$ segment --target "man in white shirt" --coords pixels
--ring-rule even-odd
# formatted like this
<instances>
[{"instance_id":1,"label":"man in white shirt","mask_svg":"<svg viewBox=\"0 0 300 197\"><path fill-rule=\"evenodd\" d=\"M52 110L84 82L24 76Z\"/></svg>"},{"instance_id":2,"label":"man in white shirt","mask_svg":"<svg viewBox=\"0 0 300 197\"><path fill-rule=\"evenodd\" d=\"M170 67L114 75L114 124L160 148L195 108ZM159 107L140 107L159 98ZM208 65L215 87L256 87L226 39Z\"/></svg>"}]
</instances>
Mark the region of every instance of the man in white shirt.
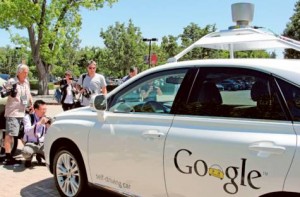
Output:
<instances>
[{"instance_id":1,"label":"man in white shirt","mask_svg":"<svg viewBox=\"0 0 300 197\"><path fill-rule=\"evenodd\" d=\"M28 114L23 118L24 130L24 135L23 140L25 143L24 148L23 146L22 154L25 159L25 167L30 167L31 163L32 157L36 154L38 162L41 162L41 158L44 158L44 142L45 136L49 127L51 123L51 119L45 116L47 110L47 106L45 102L42 100L36 100L33 106L34 110L34 114Z\"/></svg>"},{"instance_id":2,"label":"man in white shirt","mask_svg":"<svg viewBox=\"0 0 300 197\"><path fill-rule=\"evenodd\" d=\"M11 147L12 141L14 136L18 136L19 134L20 123L25 115L25 110L31 108L32 104L32 97L30 91L30 86L27 78L29 70L28 66L24 64L20 64L17 68L17 72L16 77L8 80L4 87L12 86L13 87L10 91L5 108L6 127L6 131L4 143L5 147L5 152L6 154L5 159L3 162L4 165L11 165L18 164L22 161L15 159L11 153Z\"/></svg>"},{"instance_id":3,"label":"man in white shirt","mask_svg":"<svg viewBox=\"0 0 300 197\"><path fill-rule=\"evenodd\" d=\"M107 85L104 76L100 74L96 73L96 70L97 66L95 61L89 61L87 65L87 73L81 75L78 80L77 83L77 87L82 96L81 102L81 106L89 106L89 103L92 95L101 93L105 95L107 94L107 90L106 87Z\"/></svg>"}]
</instances>

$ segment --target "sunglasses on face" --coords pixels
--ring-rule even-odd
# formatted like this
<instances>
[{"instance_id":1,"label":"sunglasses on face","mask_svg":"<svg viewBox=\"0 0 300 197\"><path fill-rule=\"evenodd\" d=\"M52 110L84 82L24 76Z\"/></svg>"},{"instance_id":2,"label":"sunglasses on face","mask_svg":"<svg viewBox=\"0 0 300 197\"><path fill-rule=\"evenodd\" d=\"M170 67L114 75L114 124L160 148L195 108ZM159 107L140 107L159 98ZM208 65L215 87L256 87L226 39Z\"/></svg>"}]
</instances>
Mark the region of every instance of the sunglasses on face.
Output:
<instances>
[{"instance_id":1,"label":"sunglasses on face","mask_svg":"<svg viewBox=\"0 0 300 197\"><path fill-rule=\"evenodd\" d=\"M97 68L95 67L89 67L87 68L91 70L92 68L93 70Z\"/></svg>"}]
</instances>

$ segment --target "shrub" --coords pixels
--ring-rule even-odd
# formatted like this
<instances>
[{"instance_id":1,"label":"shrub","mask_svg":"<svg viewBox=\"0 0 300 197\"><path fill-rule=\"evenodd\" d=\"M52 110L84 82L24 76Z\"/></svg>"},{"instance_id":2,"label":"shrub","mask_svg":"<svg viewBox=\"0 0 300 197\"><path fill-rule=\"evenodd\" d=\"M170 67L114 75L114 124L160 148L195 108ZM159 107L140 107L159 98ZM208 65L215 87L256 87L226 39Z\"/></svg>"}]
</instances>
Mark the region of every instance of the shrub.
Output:
<instances>
[{"instance_id":1,"label":"shrub","mask_svg":"<svg viewBox=\"0 0 300 197\"><path fill-rule=\"evenodd\" d=\"M38 81L36 80L30 80L30 88L33 90L37 90L38 88ZM48 82L48 89L50 90L54 89L54 84L52 82Z\"/></svg>"}]
</instances>

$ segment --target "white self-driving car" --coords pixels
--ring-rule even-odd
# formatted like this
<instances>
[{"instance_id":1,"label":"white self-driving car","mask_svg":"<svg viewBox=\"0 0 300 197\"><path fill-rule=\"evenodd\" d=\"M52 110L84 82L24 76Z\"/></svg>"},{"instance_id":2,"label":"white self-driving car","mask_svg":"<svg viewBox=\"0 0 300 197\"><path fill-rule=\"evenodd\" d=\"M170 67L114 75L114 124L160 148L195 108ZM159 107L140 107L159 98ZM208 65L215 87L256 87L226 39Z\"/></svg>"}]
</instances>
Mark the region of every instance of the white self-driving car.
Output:
<instances>
[{"instance_id":1,"label":"white self-driving car","mask_svg":"<svg viewBox=\"0 0 300 197\"><path fill-rule=\"evenodd\" d=\"M45 145L46 163L54 177L57 188L62 196L84 196L88 185L109 189L126 196L180 197L217 196L265 196L300 196L300 149L299 145L300 125L300 60L258 59L230 59L177 61L190 50L186 50L173 58L166 64L143 72L119 86L107 95L97 95L92 100L91 106L76 109L58 114L47 133ZM248 27L213 33L202 38L191 47L201 47L227 49L233 54L237 50L248 50L261 49L268 46L299 49L300 45L295 41L278 37L257 29ZM234 89L223 88L224 81L233 84Z\"/></svg>"}]
</instances>

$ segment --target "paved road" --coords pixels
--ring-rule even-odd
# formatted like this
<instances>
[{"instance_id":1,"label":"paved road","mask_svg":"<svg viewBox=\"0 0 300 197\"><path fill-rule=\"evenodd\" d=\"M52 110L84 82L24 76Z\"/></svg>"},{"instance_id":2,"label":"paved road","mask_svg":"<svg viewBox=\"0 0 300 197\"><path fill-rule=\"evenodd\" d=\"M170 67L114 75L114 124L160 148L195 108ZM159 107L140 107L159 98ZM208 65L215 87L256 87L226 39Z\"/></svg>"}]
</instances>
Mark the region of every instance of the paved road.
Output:
<instances>
[{"instance_id":1,"label":"paved road","mask_svg":"<svg viewBox=\"0 0 300 197\"><path fill-rule=\"evenodd\" d=\"M59 196L57 189L56 191L54 180L52 175L45 166L38 166L34 159L33 164L31 168L25 168L23 163L17 166L5 166L0 163L0 197L18 197L20 196L25 197L41 197L39 196L48 197ZM62 109L60 105L52 105L48 104L48 116L53 117L58 113L62 112ZM104 191L98 191L94 189L90 189L87 194L87 196L118 196ZM23 160L23 158L19 151L22 149L22 144L20 141L19 144L16 156L17 159Z\"/></svg>"}]
</instances>

